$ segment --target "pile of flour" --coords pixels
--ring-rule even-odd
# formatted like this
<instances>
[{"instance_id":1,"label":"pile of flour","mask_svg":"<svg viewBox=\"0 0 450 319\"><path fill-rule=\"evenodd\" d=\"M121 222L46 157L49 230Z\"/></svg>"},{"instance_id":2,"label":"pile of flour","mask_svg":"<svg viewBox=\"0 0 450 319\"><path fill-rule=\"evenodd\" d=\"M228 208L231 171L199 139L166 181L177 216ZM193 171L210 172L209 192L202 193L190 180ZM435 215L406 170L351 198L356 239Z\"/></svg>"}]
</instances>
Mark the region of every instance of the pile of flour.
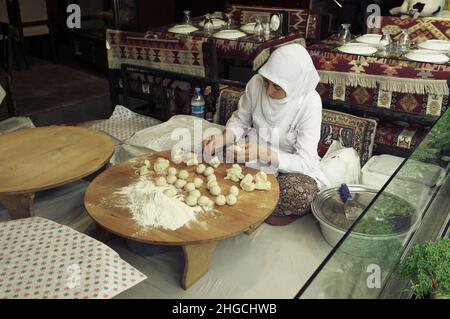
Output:
<instances>
[{"instance_id":1,"label":"pile of flour","mask_svg":"<svg viewBox=\"0 0 450 319\"><path fill-rule=\"evenodd\" d=\"M148 227L161 228L174 231L193 221L196 221L196 215L201 211L201 207L190 207L181 201L182 196L177 196L173 198L166 196L163 192L173 186L158 187L150 180L143 177L134 183L117 191L116 194L126 197L129 203L125 207L129 209L135 221L141 226Z\"/></svg>"}]
</instances>

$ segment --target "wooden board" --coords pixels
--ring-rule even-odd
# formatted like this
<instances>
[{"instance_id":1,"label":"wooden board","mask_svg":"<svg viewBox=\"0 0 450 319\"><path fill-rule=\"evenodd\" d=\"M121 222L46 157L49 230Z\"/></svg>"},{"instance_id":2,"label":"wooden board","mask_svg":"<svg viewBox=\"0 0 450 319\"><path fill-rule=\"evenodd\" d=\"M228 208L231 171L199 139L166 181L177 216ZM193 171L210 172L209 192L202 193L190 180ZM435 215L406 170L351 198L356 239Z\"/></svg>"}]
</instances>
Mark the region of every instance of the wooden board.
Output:
<instances>
[{"instance_id":1,"label":"wooden board","mask_svg":"<svg viewBox=\"0 0 450 319\"><path fill-rule=\"evenodd\" d=\"M95 172L107 163L114 151L114 145L110 138L103 134L86 128L76 127L54 127L47 127L27 129L12 133L0 135L0 194L11 195L35 192L63 185L70 182L78 180Z\"/></svg>"},{"instance_id":2,"label":"wooden board","mask_svg":"<svg viewBox=\"0 0 450 319\"><path fill-rule=\"evenodd\" d=\"M151 228L146 229L140 226L133 220L129 208L123 207L123 198L114 193L122 187L127 186L138 179L135 171L145 159L149 159L153 164L159 156L170 159L170 153L163 152L136 158L109 169L100 175L91 183L86 192L85 205L89 215L101 226L119 236L146 243L169 245L189 245L206 243L231 237L246 231L263 222L272 212L278 203L279 193L279 186L276 178L272 175L267 176L273 188L269 191L262 191L246 192L241 189L238 198L238 203L234 206L214 207L219 212L199 214L198 223L194 222L175 231ZM222 164L215 172L219 186L222 188L222 193L227 195L229 188L233 185L239 185L229 180L224 180L226 169L231 167L231 164ZM188 167L184 164L172 164L171 166L191 172L190 179L201 176L195 174L195 167ZM254 169L243 167L244 174L250 173L254 175L258 172ZM204 184L200 189L202 194L212 198ZM200 177L205 181L206 177Z\"/></svg>"}]
</instances>

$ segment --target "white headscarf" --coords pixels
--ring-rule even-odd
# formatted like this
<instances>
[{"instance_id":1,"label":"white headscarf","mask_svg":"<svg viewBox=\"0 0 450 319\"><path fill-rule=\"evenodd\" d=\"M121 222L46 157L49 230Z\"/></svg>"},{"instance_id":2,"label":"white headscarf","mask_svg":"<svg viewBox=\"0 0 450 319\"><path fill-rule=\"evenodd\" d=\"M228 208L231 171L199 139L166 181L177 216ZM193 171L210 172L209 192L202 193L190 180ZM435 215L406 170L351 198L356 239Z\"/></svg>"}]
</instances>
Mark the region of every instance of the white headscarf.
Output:
<instances>
[{"instance_id":1,"label":"white headscarf","mask_svg":"<svg viewBox=\"0 0 450 319\"><path fill-rule=\"evenodd\" d=\"M303 100L312 92L315 90L320 80L319 74L315 68L310 55L304 47L298 44L290 44L281 47L274 51L269 59L264 66L260 69L258 73L265 78L280 86L286 93L286 98L280 100L272 99L266 94L262 101L262 112L267 122L274 127L279 121L292 112L293 108L301 108Z\"/></svg>"}]
</instances>

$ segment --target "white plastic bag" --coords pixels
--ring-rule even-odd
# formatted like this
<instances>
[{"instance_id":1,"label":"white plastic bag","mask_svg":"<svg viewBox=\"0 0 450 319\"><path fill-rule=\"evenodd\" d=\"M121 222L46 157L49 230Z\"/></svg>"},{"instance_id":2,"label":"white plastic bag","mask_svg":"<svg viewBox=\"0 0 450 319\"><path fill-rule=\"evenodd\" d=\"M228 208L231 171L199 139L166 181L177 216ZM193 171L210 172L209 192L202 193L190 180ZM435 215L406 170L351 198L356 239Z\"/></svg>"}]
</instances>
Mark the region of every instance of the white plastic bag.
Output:
<instances>
[{"instance_id":1,"label":"white plastic bag","mask_svg":"<svg viewBox=\"0 0 450 319\"><path fill-rule=\"evenodd\" d=\"M351 184L360 184L361 170L359 154L352 148L345 148L339 141L335 140L332 144L320 163L321 169L330 182L330 187L339 187L342 183Z\"/></svg>"}]
</instances>

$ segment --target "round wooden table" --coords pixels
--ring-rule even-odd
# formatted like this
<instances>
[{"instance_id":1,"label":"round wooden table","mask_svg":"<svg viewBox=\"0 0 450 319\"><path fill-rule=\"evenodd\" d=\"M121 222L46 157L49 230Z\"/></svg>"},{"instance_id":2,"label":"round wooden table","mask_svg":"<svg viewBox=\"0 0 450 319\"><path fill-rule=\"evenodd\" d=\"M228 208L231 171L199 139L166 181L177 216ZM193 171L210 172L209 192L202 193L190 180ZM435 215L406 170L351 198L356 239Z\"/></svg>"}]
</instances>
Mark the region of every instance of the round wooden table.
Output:
<instances>
[{"instance_id":1,"label":"round wooden table","mask_svg":"<svg viewBox=\"0 0 450 319\"><path fill-rule=\"evenodd\" d=\"M0 136L0 201L9 211L13 219L30 217L34 215L33 208L33 203L35 192L54 188L83 178L95 172L104 166L111 157L114 151L114 145L109 137L101 133L85 128L77 127L54 126L28 129L6 134Z\"/></svg>"},{"instance_id":2,"label":"round wooden table","mask_svg":"<svg viewBox=\"0 0 450 319\"><path fill-rule=\"evenodd\" d=\"M246 232L250 233L265 221L277 205L279 196L279 185L274 175L268 175L268 179L272 184L272 189L268 191L262 191L246 192L241 189L236 206L214 206L218 212L199 214L197 221L174 231L148 227L144 228L134 221L128 208L124 207L123 197L114 193L119 189L128 186L139 178L135 172L145 159L149 159L153 165L158 157L170 158L170 152L160 152L146 155L129 161L110 168L101 174L91 183L86 192L85 199L85 204L88 214L103 228L121 237L149 244L168 245L181 245L185 255L185 263L182 286L185 290L206 274L218 241ZM230 168L232 164L222 164L215 171L218 183L224 194L228 193L228 189L233 185L239 185L229 180L224 180L226 169ZM188 167L182 163L178 165L172 163L171 166L190 172L190 179L197 177L205 178L195 174L195 166ZM257 174L256 170L244 167L243 174ZM204 195L211 197L204 184L199 190Z\"/></svg>"}]
</instances>

